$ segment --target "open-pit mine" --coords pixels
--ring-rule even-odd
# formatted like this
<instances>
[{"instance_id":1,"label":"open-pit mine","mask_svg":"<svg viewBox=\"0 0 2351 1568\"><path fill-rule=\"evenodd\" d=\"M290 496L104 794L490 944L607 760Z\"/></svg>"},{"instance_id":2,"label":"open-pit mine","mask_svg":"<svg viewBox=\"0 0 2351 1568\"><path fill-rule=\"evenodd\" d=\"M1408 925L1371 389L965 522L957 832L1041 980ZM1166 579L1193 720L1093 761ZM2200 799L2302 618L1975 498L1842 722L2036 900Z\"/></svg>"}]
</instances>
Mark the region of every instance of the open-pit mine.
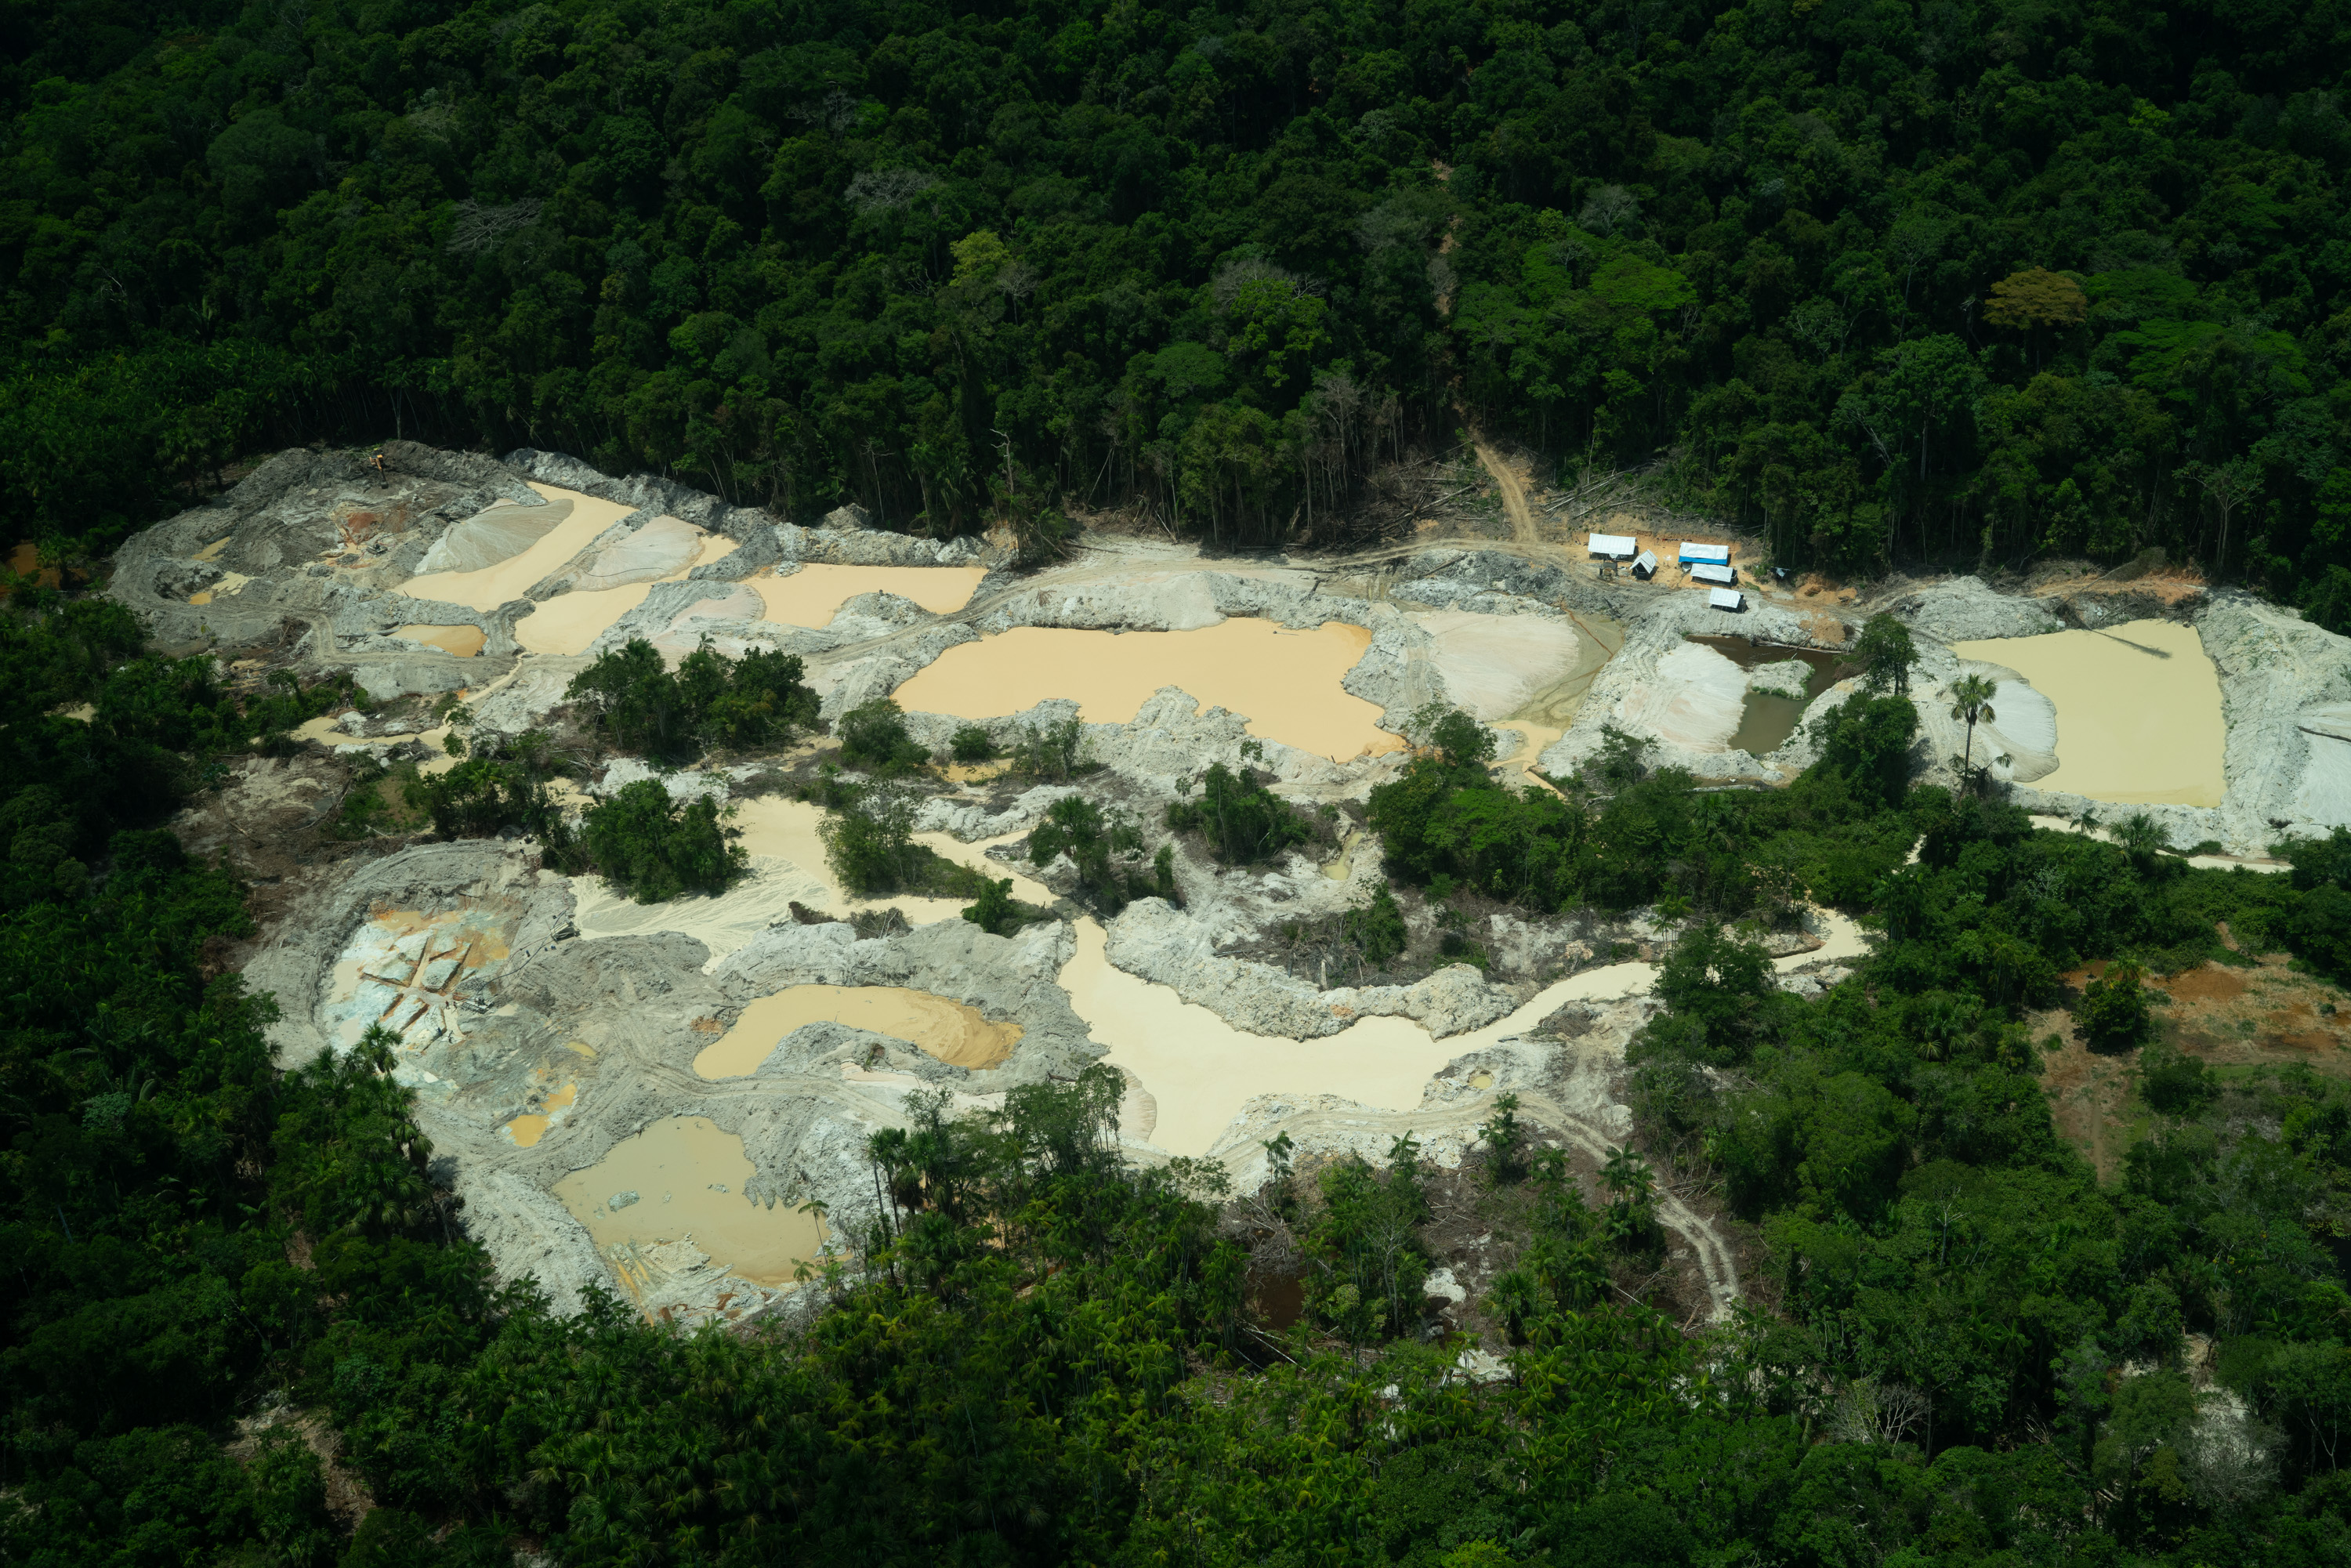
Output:
<instances>
[{"instance_id":1,"label":"open-pit mine","mask_svg":"<svg viewBox=\"0 0 2351 1568\"><path fill-rule=\"evenodd\" d=\"M852 507L805 528L653 477L613 479L564 455L525 449L496 460L394 443L382 473L345 454L291 452L122 549L111 589L167 647L268 647L306 674L347 670L374 703L307 726L311 758L450 764L439 743L454 726L480 740L560 725L570 680L596 656L642 638L674 663L699 645L797 653L827 720L888 695L934 755L975 723L1001 740L1076 719L1097 769L1053 785L982 767L925 772L915 837L1054 915L1000 937L960 918L961 900L852 897L826 862L820 807L784 784L812 748L662 772L624 758L574 783L575 807L643 778L730 806L748 869L726 893L643 905L549 868L524 838L432 841L316 864L287 880L246 973L280 1000L276 1047L289 1065L383 1026L470 1228L508 1277L532 1276L567 1309L593 1283L681 1322L789 1310L806 1278L866 1235L880 1199L864 1147L923 1093L964 1111L1106 1061L1124 1082L1119 1133L1137 1160L1211 1160L1248 1187L1283 1133L1302 1156L1384 1150L1409 1131L1437 1165L1458 1165L1505 1092L1545 1139L1593 1160L1629 1133L1622 1070L1670 923L1489 915L1476 935L1489 965L1441 967L1405 986L1280 951L1280 933L1361 906L1385 879L1363 803L1408 762L1414 714L1439 703L1496 729L1498 767L1531 788L1574 774L1616 729L1714 787L1774 788L1817 755L1816 721L1857 689L1849 648L1866 612L1891 611L1917 641L1917 777L1950 781L1963 747L2045 820L2147 810L2179 845L2258 865L2279 836L2351 821L2351 645L2236 591L2005 595L1964 576L1849 603L1746 582L1736 612L1676 580L1603 574L1561 546L1431 546L1360 558L1213 558L1177 543L1092 535L1062 562L1021 572L998 546L878 531ZM1023 852L1047 808L1073 791L1151 823L1214 763L1258 767L1325 835L1270 866L1232 871L1177 848L1175 902L1147 896L1101 920ZM1783 986L1833 987L1871 936L1814 909L1768 937ZM1704 1219L1666 1196L1677 1260L1719 1313L1740 1291L1733 1256ZM1994 716L1968 733L1939 695L1964 673L1995 681ZM301 763L255 758L252 788Z\"/></svg>"}]
</instances>

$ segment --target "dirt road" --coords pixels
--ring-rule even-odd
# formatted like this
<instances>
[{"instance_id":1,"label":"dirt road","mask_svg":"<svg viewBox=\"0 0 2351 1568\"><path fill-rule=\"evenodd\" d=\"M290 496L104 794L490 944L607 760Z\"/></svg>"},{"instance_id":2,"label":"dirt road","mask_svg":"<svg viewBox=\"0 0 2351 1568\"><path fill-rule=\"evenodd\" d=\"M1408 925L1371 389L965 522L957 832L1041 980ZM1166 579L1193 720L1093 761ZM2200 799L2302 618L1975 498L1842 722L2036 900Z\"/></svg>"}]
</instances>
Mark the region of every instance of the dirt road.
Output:
<instances>
[{"instance_id":1,"label":"dirt road","mask_svg":"<svg viewBox=\"0 0 2351 1568\"><path fill-rule=\"evenodd\" d=\"M1505 511L1512 525L1515 540L1525 545L1536 545L1541 543L1534 518L1523 487L1500 456L1482 440L1473 440L1473 447L1479 460L1496 482Z\"/></svg>"}]
</instances>

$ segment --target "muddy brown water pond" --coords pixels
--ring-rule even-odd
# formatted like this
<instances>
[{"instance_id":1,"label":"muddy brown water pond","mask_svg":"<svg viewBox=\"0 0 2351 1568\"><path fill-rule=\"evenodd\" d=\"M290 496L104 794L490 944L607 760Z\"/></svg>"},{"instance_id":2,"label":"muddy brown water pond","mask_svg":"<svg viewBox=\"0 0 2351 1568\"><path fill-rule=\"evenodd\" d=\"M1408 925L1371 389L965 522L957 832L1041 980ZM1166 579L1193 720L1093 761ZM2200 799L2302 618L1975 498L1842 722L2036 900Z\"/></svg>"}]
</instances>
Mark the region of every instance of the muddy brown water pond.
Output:
<instances>
[{"instance_id":1,"label":"muddy brown water pond","mask_svg":"<svg viewBox=\"0 0 2351 1568\"><path fill-rule=\"evenodd\" d=\"M655 1122L638 1134L615 1144L599 1165L569 1175L554 1186L554 1195L587 1229L601 1251L690 1239L698 1249L755 1283L774 1286L791 1282L798 1264L817 1261L826 1236L820 1218L783 1203L765 1207L743 1195L755 1172L737 1135L724 1132L705 1116L676 1116Z\"/></svg>"},{"instance_id":2,"label":"muddy brown water pond","mask_svg":"<svg viewBox=\"0 0 2351 1568\"><path fill-rule=\"evenodd\" d=\"M485 612L525 595L526 591L580 554L608 529L635 510L630 506L533 482L530 488L550 502L568 503L569 507L545 530L532 529L536 537L516 553L473 570L440 570L418 575L401 585L399 591L415 599L446 601ZM511 504L502 504L488 512L507 515Z\"/></svg>"},{"instance_id":3,"label":"muddy brown water pond","mask_svg":"<svg viewBox=\"0 0 2351 1568\"><path fill-rule=\"evenodd\" d=\"M544 1098L543 1110L519 1114L506 1124L506 1130L518 1147L534 1147L576 1103L578 1088L577 1082L567 1082L563 1087Z\"/></svg>"},{"instance_id":4,"label":"muddy brown water pond","mask_svg":"<svg viewBox=\"0 0 2351 1568\"><path fill-rule=\"evenodd\" d=\"M1761 642L1743 635L1693 635L1685 639L1724 655L1745 672L1797 659L1810 667L1802 700L1753 690L1746 695L1740 726L1729 742L1729 747L1761 757L1779 748L1792 735L1808 704L1840 681L1860 674L1862 666L1849 659L1828 652Z\"/></svg>"},{"instance_id":5,"label":"muddy brown water pond","mask_svg":"<svg viewBox=\"0 0 2351 1568\"><path fill-rule=\"evenodd\" d=\"M459 657L472 657L479 654L486 640L486 632L478 626L413 623L396 627L395 635L432 645Z\"/></svg>"},{"instance_id":6,"label":"muddy brown water pond","mask_svg":"<svg viewBox=\"0 0 2351 1568\"><path fill-rule=\"evenodd\" d=\"M771 571L747 580L767 608L767 619L788 624L819 628L828 625L844 601L867 592L883 591L912 601L936 614L962 610L987 573L980 568L902 567L866 567L810 562L789 575L776 576Z\"/></svg>"},{"instance_id":7,"label":"muddy brown water pond","mask_svg":"<svg viewBox=\"0 0 2351 1568\"><path fill-rule=\"evenodd\" d=\"M2053 704L2056 709L2058 768L2034 782L2043 791L2064 791L2118 804L2153 803L2215 807L2223 800L2225 732L2218 673L2194 626L2167 621L2142 620L2098 629L2074 629L2031 637L1953 643L1954 653L2013 670Z\"/></svg>"},{"instance_id":8,"label":"muddy brown water pond","mask_svg":"<svg viewBox=\"0 0 2351 1568\"><path fill-rule=\"evenodd\" d=\"M803 985L753 1000L723 1037L697 1055L694 1066L701 1076L716 1079L751 1073L786 1036L810 1022L832 1021L904 1040L943 1062L975 1070L992 1068L1003 1062L1023 1032L1019 1024L989 1022L976 1008L926 992L897 987Z\"/></svg>"},{"instance_id":9,"label":"muddy brown water pond","mask_svg":"<svg viewBox=\"0 0 2351 1568\"><path fill-rule=\"evenodd\" d=\"M1309 630L1291 630L1265 619L1234 617L1206 628L1172 632L1018 628L951 648L893 694L904 709L977 720L1016 714L1049 698L1073 698L1088 723L1128 723L1156 690L1175 685L1198 702L1248 716L1248 732L1341 761L1402 749L1403 741L1379 727L1380 707L1343 689L1341 682L1370 645L1369 630L1334 621Z\"/></svg>"}]
</instances>

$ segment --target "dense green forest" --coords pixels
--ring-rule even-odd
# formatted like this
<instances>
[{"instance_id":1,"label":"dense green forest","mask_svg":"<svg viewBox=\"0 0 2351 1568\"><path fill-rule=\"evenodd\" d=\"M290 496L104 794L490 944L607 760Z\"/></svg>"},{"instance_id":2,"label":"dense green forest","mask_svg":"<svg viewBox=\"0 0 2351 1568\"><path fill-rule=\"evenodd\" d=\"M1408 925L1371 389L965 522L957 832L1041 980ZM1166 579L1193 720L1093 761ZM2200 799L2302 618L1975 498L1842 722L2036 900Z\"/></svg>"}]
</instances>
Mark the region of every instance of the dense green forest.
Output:
<instances>
[{"instance_id":1,"label":"dense green forest","mask_svg":"<svg viewBox=\"0 0 2351 1568\"><path fill-rule=\"evenodd\" d=\"M541 445L668 474L799 518L854 497L890 525L949 532L1071 501L1147 505L1171 525L1226 542L1339 537L1375 464L1450 444L1464 423L1518 439L1560 467L1654 464L1665 495L1768 530L1775 559L1855 573L1919 557L2016 564L2045 552L2116 559L2155 545L2351 625L2351 465L2343 436L2351 260L2339 190L2351 153L2339 89L2345 7L2008 0L1415 4L1279 0L1188 13L1045 1L736 0L732 3L13 0L0 184L0 504L32 535L100 548L251 451L318 436Z\"/></svg>"},{"instance_id":2,"label":"dense green forest","mask_svg":"<svg viewBox=\"0 0 2351 1568\"><path fill-rule=\"evenodd\" d=\"M265 1036L276 1005L227 967L253 891L181 847L171 817L350 688L232 681L209 659L162 655L119 606L16 585L0 609L0 1562L66 1568L831 1563L1529 1565L2340 1564L2351 1550L2351 1085L2306 1063L2212 1067L2173 1046L2156 976L2285 952L2304 975L2351 980L2351 834L2289 845L2291 875L2197 869L2129 821L2108 841L2037 830L1996 793L1909 785L1917 714L1889 682L1838 712L1816 766L1785 791L1710 793L1618 743L1559 793L1503 788L1477 727L1432 716L1429 747L1371 802L1390 875L1416 900L1691 916L1631 1053L1636 1145L1601 1172L1598 1203L1501 1103L1457 1187L1516 1252L1489 1301L1512 1344L1505 1377L1473 1380L1419 1326L1434 1172L1405 1137L1377 1165L1339 1160L1234 1195L1207 1169L1124 1163L1107 1078L1039 1086L965 1121L932 1104L868 1149L888 1212L807 1333L679 1332L606 1299L573 1320L492 1279L380 1049L278 1067ZM1767 528L1777 559L1858 572L1923 556L1998 563L2163 547L2351 627L2351 471L2339 434L2351 332L2338 8L1891 4L1297 6L1173 16L1127 5L337 4L14 0L0 8L0 508L59 561L94 557L261 448L319 437L536 444L664 473L799 518L855 498L893 526L945 533L1078 504L1134 504L1215 543L1346 539L1370 475L1475 424L1560 467L1648 465L1663 495ZM810 717L796 666L708 660L672 675L623 651L588 682L601 736L654 756L771 745ZM1170 890L1161 827L1234 863L1316 831L1241 770L1160 824L1059 815L1067 844L1102 847L1100 904ZM655 894L726 878L724 834L639 795L570 849ZM1748 1301L1722 1324L1656 1310L1667 1182L1746 1239ZM2059 1007L2126 1081L2127 1150L2103 1174L2060 1135L2044 1079ZM1850 981L1809 999L1782 990L1746 933L1809 895L1884 932ZM447 835L538 820L544 759L525 747L475 754L413 807ZM902 815L925 763L885 703L839 734L850 822ZM1296 1244L1303 1316L1278 1333L1251 1301L1248 1241L1279 1229ZM1416 940L1387 890L1329 935L1378 968ZM1019 743L1029 775L1074 778L1076 728Z\"/></svg>"}]
</instances>

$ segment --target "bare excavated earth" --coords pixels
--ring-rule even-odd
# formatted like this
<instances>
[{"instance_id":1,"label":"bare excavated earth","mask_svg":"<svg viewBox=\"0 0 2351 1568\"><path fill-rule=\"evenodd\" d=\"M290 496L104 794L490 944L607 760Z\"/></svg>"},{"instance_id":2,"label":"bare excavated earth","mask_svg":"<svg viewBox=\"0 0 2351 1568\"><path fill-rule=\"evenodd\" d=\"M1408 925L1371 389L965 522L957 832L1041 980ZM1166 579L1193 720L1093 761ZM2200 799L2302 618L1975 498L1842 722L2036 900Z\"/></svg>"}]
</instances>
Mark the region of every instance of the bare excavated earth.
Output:
<instances>
[{"instance_id":1,"label":"bare excavated earth","mask_svg":"<svg viewBox=\"0 0 2351 1568\"><path fill-rule=\"evenodd\" d=\"M1965 667L1952 645L2158 620L2192 626L2218 680L2224 789L2215 805L2147 805L2179 841L2259 858L2276 837L2350 819L2351 644L2237 594L2000 594L1973 579L1898 586L1873 601L1757 590L1737 617L1669 587L1610 580L1532 532L1336 558L1212 560L1175 544L1093 536L1064 563L1021 576L992 548L874 531L853 507L805 528L646 476L617 481L560 455L519 451L502 460L393 443L380 472L352 454L291 452L122 549L110 589L172 647L215 647L242 672L348 670L381 706L308 726L303 748L227 769L178 824L193 849L225 854L254 883L260 936L218 959L279 998L281 1059L347 1048L374 1021L400 1034L400 1068L470 1228L508 1277L533 1276L568 1310L590 1283L626 1291L651 1314L728 1321L812 1304L797 1274L855 1252L877 1204L864 1142L928 1092L966 1112L1102 1060L1125 1078L1121 1132L1137 1158L1213 1157L1249 1192L1266 1177L1265 1142L1286 1132L1305 1156L1380 1158L1407 1131L1439 1171L1463 1172L1497 1095L1586 1170L1632 1134L1622 1068L1668 926L1539 918L1464 901L1458 931L1486 967L1445 958L1434 909L1405 894L1416 959L1362 973L1332 934L1384 879L1363 804L1406 759L1399 737L1425 704L1457 705L1496 728L1504 770L1573 773L1616 727L1708 781L1764 786L1792 778L1815 756L1813 723L1854 692L1848 678L1806 694L1873 609L1890 608L1919 636L1920 774L1949 779L1960 740L1937 695ZM569 681L600 652L641 636L674 659L706 637L727 652L765 645L799 653L829 720L928 671L962 713L909 712L911 733L935 752L975 720L998 736L1079 717L1096 769L1064 786L950 768L921 784L920 839L1055 915L1008 939L979 933L946 900L896 899L897 922L836 886L815 832L822 813L789 792L831 754L823 741L660 777L629 758L599 764L578 800L643 777L731 801L753 871L727 895L641 907L545 868L525 841L331 840L325 831L366 759L432 756L440 730L427 705L456 692L477 737L564 726ZM1028 864L1024 839L1053 800L1075 790L1125 813L1157 844L1165 810L1213 763L1258 768L1319 824L1318 838L1270 866L1228 871L1179 841L1176 905L1147 897L1104 921L1074 904L1070 866ZM945 1046L821 1020L744 1043L765 999L802 985L921 993L961 1007L1011 1045L987 1066L956 1065ZM2115 807L2032 786L2064 764L2068 714L2019 678L1973 742L2033 809L2070 816ZM1740 1243L1697 1197L1666 1197L1669 1261L1656 1298L1709 1316L1739 1298ZM1814 914L1771 938L1784 985L1816 992L1868 949L1850 924ZM1455 1239L1453 1318L1473 1323L1489 1241ZM1734 744L1771 700L1802 716L1762 754ZM704 1075L717 1040L752 1070ZM1740 660L1692 635L1759 643Z\"/></svg>"}]
</instances>

